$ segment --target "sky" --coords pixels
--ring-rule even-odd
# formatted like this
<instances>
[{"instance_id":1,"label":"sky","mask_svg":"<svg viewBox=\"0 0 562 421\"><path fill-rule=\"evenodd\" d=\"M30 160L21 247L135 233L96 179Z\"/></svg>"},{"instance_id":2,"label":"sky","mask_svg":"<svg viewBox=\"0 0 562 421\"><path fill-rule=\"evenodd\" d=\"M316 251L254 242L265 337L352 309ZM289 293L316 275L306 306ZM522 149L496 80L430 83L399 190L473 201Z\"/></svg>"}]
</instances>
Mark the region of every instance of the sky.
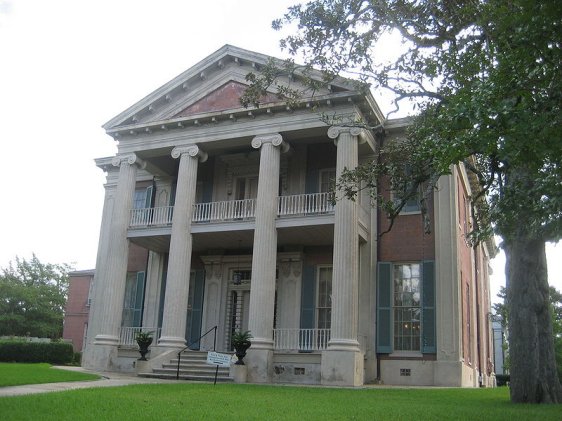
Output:
<instances>
[{"instance_id":1,"label":"sky","mask_svg":"<svg viewBox=\"0 0 562 421\"><path fill-rule=\"evenodd\" d=\"M116 154L116 143L100 128L104 123L224 45L228 44L281 58L287 57L279 48L280 33L271 29L271 21L282 16L288 7L299 0L214 0L200 1L178 0L107 0L87 1L65 0L0 0L0 169L4 178L0 223L0 268L5 267L17 256L28 259L34 252L43 263L71 263L76 270L94 269L103 206L105 174L94 165L94 159ZM562 244L548 248L550 282L562 291ZM504 282L504 260L502 255L493 262L492 299ZM375 96L385 112L390 111L389 103L376 91Z\"/></svg>"}]
</instances>

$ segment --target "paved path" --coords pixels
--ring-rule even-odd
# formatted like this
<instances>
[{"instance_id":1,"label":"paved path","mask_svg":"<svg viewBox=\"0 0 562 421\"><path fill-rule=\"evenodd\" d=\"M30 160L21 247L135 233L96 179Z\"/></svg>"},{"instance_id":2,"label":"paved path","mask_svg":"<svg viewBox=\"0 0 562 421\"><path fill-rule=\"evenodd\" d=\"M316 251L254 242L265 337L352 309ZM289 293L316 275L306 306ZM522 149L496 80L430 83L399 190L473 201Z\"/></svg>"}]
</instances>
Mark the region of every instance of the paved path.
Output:
<instances>
[{"instance_id":1,"label":"paved path","mask_svg":"<svg viewBox=\"0 0 562 421\"><path fill-rule=\"evenodd\" d=\"M63 369L88 373L97 374L103 377L99 380L52 383L15 386L0 387L0 397L9 396L15 396L42 393L86 388L99 387L124 386L134 384L165 383L174 383L177 381L171 380L146 378L138 377L133 374L127 374L111 372L95 372L83 369L80 367L67 367L60 366L52 369Z\"/></svg>"}]
</instances>

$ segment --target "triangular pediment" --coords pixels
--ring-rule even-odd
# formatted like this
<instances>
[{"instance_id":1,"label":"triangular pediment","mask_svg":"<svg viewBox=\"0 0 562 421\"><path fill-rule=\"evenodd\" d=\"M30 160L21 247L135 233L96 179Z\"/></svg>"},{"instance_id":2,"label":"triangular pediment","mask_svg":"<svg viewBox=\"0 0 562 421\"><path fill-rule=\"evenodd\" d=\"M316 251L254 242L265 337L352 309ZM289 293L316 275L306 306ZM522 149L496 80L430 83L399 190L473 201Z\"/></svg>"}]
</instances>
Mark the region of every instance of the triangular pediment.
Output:
<instances>
[{"instance_id":1,"label":"triangular pediment","mask_svg":"<svg viewBox=\"0 0 562 421\"><path fill-rule=\"evenodd\" d=\"M123 129L147 130L156 125L176 124L176 120L195 118L202 115L210 119L213 113L238 112L245 111L239 100L247 86L246 77L250 72L259 73L259 69L267 64L273 57L226 45L147 96L112 119L103 126L108 133L117 132ZM348 80L342 79L338 82L331 85L332 90L327 87L315 94L329 96L333 94L341 94L356 92L352 84ZM271 87L262 98L259 104L283 104L278 96L276 87ZM287 78L286 84L298 89L299 81ZM319 79L323 76L318 72Z\"/></svg>"},{"instance_id":2,"label":"triangular pediment","mask_svg":"<svg viewBox=\"0 0 562 421\"><path fill-rule=\"evenodd\" d=\"M207 113L241 108L240 99L248 85L234 81L229 81L199 100L190 105L173 116L173 118L187 117ZM276 95L269 93L262 97L261 102L268 103L279 101Z\"/></svg>"}]
</instances>

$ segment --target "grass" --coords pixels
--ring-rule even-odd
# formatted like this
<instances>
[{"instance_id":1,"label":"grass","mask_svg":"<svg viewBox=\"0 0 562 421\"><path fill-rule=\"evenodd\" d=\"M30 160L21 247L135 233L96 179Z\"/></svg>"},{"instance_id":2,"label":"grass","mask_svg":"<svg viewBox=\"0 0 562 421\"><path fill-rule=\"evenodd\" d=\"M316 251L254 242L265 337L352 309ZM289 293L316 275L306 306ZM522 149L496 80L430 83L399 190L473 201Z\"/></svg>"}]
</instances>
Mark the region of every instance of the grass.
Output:
<instances>
[{"instance_id":1,"label":"grass","mask_svg":"<svg viewBox=\"0 0 562 421\"><path fill-rule=\"evenodd\" d=\"M14 420L149 420L163 419L168 420L340 420L516 420L562 420L562 405L516 405L509 402L508 388L485 389L388 389L375 387L358 389L220 384L180 384L137 385L111 388L95 388L26 396L0 398L0 413L5 419Z\"/></svg>"},{"instance_id":2,"label":"grass","mask_svg":"<svg viewBox=\"0 0 562 421\"><path fill-rule=\"evenodd\" d=\"M99 376L90 374L52 368L50 364L44 363L0 363L0 387L32 384L53 383L75 381L94 380L99 378Z\"/></svg>"}]
</instances>

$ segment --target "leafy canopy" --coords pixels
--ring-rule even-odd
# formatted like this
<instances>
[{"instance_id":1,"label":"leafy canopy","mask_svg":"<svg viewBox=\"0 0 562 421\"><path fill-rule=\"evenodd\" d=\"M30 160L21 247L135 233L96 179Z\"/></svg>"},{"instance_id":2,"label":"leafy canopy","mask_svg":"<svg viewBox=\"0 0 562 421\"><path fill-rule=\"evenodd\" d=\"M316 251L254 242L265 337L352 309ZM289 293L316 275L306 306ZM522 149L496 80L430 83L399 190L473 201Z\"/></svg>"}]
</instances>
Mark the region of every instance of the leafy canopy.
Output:
<instances>
[{"instance_id":1,"label":"leafy canopy","mask_svg":"<svg viewBox=\"0 0 562 421\"><path fill-rule=\"evenodd\" d=\"M464 163L479 192L471 198L477 214L471 239L479 241L491 235L490 221L505 240L520 236L550 240L560 239L562 231L562 114L560 109L562 94L562 2L526 0L409 1L316 0L291 7L283 18L273 22L274 29L296 26L296 33L282 40L282 46L294 55L302 55L306 65L299 68L291 59L285 66L267 67L261 77L251 74L248 78L252 85L242 103L259 105L259 95L275 84L279 95L289 100L313 94L319 81L309 78L308 92L292 90L274 81L282 74L299 72L305 79L313 67L323 70L323 83L340 74L353 76L362 83L394 93L396 110L406 101L412 101L419 112L409 129L407 138L399 144L383 143L378 160L345 175L338 186L351 198L357 193L357 180L367 181L367 187L372 187L380 175L390 176L391 187L402 200L388 202L374 190L374 199L392 216L423 187L422 202L431 192L441 175L450 174L451 164ZM400 33L403 40L397 60L385 62L378 58L379 43L387 33Z\"/></svg>"},{"instance_id":2,"label":"leafy canopy","mask_svg":"<svg viewBox=\"0 0 562 421\"><path fill-rule=\"evenodd\" d=\"M15 265L11 262L8 267L1 269L0 276L0 335L29 336L60 338L62 334L64 313L68 287L68 273L72 268L66 264L52 264L40 262L34 254L31 260L16 258Z\"/></svg>"}]
</instances>

